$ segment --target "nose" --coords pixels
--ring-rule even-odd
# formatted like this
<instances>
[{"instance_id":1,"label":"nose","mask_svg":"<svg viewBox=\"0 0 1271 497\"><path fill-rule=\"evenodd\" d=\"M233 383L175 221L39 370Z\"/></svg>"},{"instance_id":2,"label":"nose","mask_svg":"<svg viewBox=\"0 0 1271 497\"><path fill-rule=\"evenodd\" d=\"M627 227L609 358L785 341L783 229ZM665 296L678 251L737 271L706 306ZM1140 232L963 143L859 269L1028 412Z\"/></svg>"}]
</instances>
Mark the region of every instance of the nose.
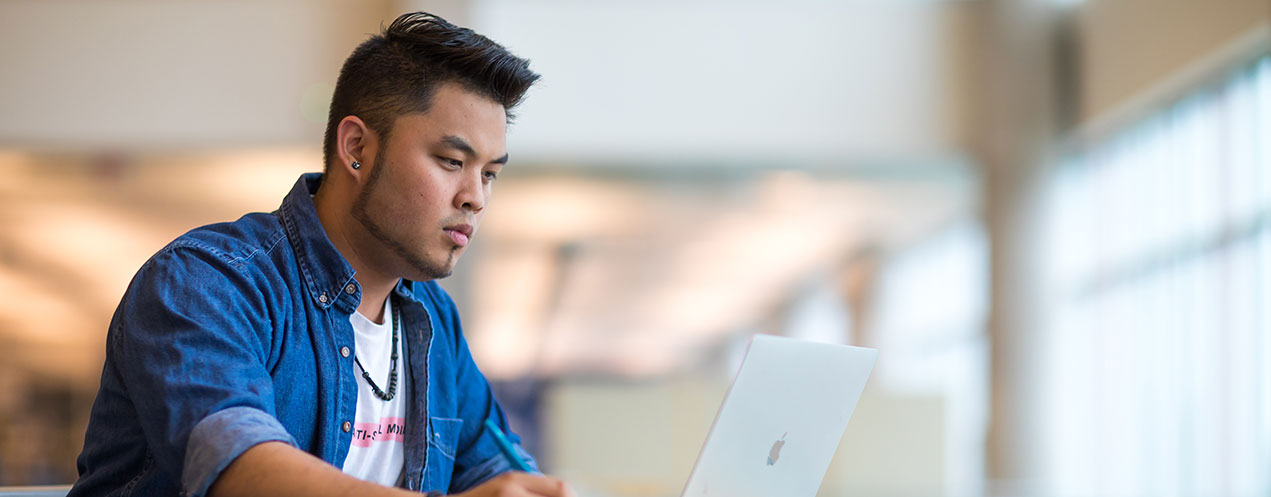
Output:
<instances>
[{"instance_id":1,"label":"nose","mask_svg":"<svg viewBox=\"0 0 1271 497\"><path fill-rule=\"evenodd\" d=\"M482 179L483 172L479 169L472 173L466 173L461 175L459 189L456 194L454 200L456 208L477 213L482 211L488 200L488 192Z\"/></svg>"}]
</instances>

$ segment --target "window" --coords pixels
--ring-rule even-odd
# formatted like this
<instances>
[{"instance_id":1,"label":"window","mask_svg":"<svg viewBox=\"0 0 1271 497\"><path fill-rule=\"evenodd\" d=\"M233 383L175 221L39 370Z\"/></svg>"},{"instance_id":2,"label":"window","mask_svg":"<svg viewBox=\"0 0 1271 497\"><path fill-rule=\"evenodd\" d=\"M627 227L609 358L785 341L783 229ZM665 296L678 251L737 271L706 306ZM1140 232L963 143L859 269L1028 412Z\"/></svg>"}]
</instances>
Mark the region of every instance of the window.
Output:
<instances>
[{"instance_id":1,"label":"window","mask_svg":"<svg viewBox=\"0 0 1271 497\"><path fill-rule=\"evenodd\" d=\"M1224 83L1179 102L1153 118L1072 158L1056 170L1049 196L1049 277L1056 307L1045 337L1049 383L1046 387L1048 481L1055 495L1251 496L1271 494L1271 292L1271 59L1269 55Z\"/></svg>"}]
</instances>

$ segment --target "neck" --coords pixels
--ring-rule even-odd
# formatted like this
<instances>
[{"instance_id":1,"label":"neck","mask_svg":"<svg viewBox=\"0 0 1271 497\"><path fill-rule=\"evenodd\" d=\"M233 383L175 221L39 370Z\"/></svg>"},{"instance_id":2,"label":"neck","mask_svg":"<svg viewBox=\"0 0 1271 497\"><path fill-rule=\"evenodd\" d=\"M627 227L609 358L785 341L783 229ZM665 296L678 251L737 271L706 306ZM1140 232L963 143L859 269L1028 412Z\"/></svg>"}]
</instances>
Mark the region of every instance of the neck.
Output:
<instances>
[{"instance_id":1,"label":"neck","mask_svg":"<svg viewBox=\"0 0 1271 497\"><path fill-rule=\"evenodd\" d=\"M313 198L318 217L330 241L355 271L355 278L362 287L362 298L356 311L377 324L384 324L384 310L386 299L400 278L389 274L369 262L375 259L350 240L364 239L370 236L349 214L353 199L351 195L341 193L332 188L328 188L328 178L324 178L324 182Z\"/></svg>"},{"instance_id":2,"label":"neck","mask_svg":"<svg viewBox=\"0 0 1271 497\"><path fill-rule=\"evenodd\" d=\"M384 312L386 300L395 285L395 282L383 288L372 287L364 283L362 285L363 295L358 307L357 311L368 319L377 324L383 324L388 317ZM357 278L361 283L361 277Z\"/></svg>"}]
</instances>

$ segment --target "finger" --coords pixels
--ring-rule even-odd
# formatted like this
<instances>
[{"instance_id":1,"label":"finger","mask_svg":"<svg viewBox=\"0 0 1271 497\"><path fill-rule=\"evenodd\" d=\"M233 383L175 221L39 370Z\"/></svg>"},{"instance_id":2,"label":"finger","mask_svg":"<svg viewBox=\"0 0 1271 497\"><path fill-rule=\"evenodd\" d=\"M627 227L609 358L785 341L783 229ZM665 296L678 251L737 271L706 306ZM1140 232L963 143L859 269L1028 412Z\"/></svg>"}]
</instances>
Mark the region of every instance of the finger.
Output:
<instances>
[{"instance_id":1,"label":"finger","mask_svg":"<svg viewBox=\"0 0 1271 497\"><path fill-rule=\"evenodd\" d=\"M576 497L576 495L571 487L562 480L548 476L544 476L547 480L551 481L554 485L553 493L549 494L544 494L550 497Z\"/></svg>"},{"instance_id":2,"label":"finger","mask_svg":"<svg viewBox=\"0 0 1271 497\"><path fill-rule=\"evenodd\" d=\"M560 493L560 481L555 479L541 475L527 473L516 471L503 474L513 486L522 488L530 494L535 496L554 497L559 497L564 495Z\"/></svg>"},{"instance_id":3,"label":"finger","mask_svg":"<svg viewBox=\"0 0 1271 497\"><path fill-rule=\"evenodd\" d=\"M569 485L562 481L559 482L561 489L560 497L577 497L577 496L573 489Z\"/></svg>"}]
</instances>

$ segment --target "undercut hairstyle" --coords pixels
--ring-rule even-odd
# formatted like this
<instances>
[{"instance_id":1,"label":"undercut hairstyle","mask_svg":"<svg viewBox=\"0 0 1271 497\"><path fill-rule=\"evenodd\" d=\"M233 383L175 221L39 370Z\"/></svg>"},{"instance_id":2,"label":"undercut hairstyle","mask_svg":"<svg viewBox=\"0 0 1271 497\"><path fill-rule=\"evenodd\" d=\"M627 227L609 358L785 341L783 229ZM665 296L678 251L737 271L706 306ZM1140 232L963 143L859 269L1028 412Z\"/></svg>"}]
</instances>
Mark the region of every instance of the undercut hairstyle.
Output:
<instances>
[{"instance_id":1,"label":"undercut hairstyle","mask_svg":"<svg viewBox=\"0 0 1271 497\"><path fill-rule=\"evenodd\" d=\"M407 114L428 112L438 87L451 82L502 105L510 122L513 116L512 109L520 103L528 89L540 76L529 69L529 61L515 56L502 46L470 29L456 26L438 16L424 12L403 14L379 34L374 35L357 47L343 64L333 93L324 140L324 170L328 169L336 151L337 127L341 120L350 115L360 118L383 141L387 141L397 118Z\"/></svg>"}]
</instances>

